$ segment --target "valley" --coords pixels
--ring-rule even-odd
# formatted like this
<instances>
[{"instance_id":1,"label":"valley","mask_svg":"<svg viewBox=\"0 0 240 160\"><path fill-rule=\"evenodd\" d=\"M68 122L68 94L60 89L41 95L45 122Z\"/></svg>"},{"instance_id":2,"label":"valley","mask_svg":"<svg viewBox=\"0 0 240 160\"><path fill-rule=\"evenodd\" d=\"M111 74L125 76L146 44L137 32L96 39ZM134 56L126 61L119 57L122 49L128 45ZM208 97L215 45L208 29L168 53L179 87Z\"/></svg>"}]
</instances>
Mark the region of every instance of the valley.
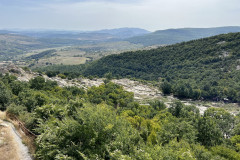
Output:
<instances>
[{"instance_id":1,"label":"valley","mask_svg":"<svg viewBox=\"0 0 240 160\"><path fill-rule=\"evenodd\" d=\"M199 159L224 160L228 159L235 160L240 159L239 150L240 117L239 66L239 33L232 33L170 45L160 44L149 46L127 42L125 39L117 40L107 33L81 33L81 38L79 42L79 34L48 34L44 36L42 32L35 41L47 44L36 46L26 49L27 43L15 40L9 41L9 48L21 45L17 53L2 54L2 60L0 64L0 123L0 152L7 152L2 158L27 160L33 158L46 160L61 159L99 159L104 160L113 159L150 159L154 160L163 159L187 159L192 160ZM58 37L66 37L62 39Z\"/></svg>"},{"instance_id":2,"label":"valley","mask_svg":"<svg viewBox=\"0 0 240 160\"><path fill-rule=\"evenodd\" d=\"M120 54L121 52L138 50L139 49L143 48L143 46L129 43L130 42L120 41L118 42L104 42L96 44L91 44L76 46L69 46L53 48L43 49L30 51L30 52L18 58L20 62L15 62L15 64L23 66L21 62L24 62L24 66L26 66L30 66L32 68L43 67L53 65L75 65L84 64L87 62L91 62L105 56L113 54ZM43 52L48 51L50 50L54 50L56 51L52 54L47 56L43 56L35 59L33 58L28 58L42 53Z\"/></svg>"},{"instance_id":3,"label":"valley","mask_svg":"<svg viewBox=\"0 0 240 160\"><path fill-rule=\"evenodd\" d=\"M86 32L80 31L7 31L0 31L0 61L11 61L22 66L29 66L34 68L55 65L78 65L93 61L112 54L118 54L129 51L146 50L152 49L185 41L208 37L219 34L234 32L240 31L239 27L220 27L216 28L191 28L160 30L152 33L143 29L133 28L124 28ZM27 56L39 54L42 52L53 49L57 51L53 55L40 57L37 59L31 59Z\"/></svg>"},{"instance_id":4,"label":"valley","mask_svg":"<svg viewBox=\"0 0 240 160\"><path fill-rule=\"evenodd\" d=\"M0 0L0 160L240 160L240 23L239 19L240 11L240 1L236 0L229 1L223 0L216 1L199 0L193 1L185 0L38 0Z\"/></svg>"}]
</instances>

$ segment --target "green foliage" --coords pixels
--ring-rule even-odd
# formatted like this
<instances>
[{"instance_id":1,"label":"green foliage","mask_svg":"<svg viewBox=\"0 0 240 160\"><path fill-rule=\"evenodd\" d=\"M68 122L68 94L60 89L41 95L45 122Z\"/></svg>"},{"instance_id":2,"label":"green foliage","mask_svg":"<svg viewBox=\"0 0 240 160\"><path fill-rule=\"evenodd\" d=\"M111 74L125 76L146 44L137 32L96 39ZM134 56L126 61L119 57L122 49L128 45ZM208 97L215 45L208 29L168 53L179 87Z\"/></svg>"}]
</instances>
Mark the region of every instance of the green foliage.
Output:
<instances>
[{"instance_id":1,"label":"green foliage","mask_svg":"<svg viewBox=\"0 0 240 160\"><path fill-rule=\"evenodd\" d=\"M80 95L84 95L85 93L84 89L73 86L65 88L72 93L71 94L75 96Z\"/></svg>"},{"instance_id":2,"label":"green foliage","mask_svg":"<svg viewBox=\"0 0 240 160\"><path fill-rule=\"evenodd\" d=\"M26 90L20 93L19 94L17 101L17 103L26 107L29 112L33 111L37 106L41 106L47 103L48 101L48 97L44 94L40 92L31 90Z\"/></svg>"},{"instance_id":3,"label":"green foliage","mask_svg":"<svg viewBox=\"0 0 240 160\"><path fill-rule=\"evenodd\" d=\"M231 136L231 140L230 138L232 144L234 145L236 151L239 152L240 150L240 135L236 135L232 137Z\"/></svg>"},{"instance_id":4,"label":"green foliage","mask_svg":"<svg viewBox=\"0 0 240 160\"><path fill-rule=\"evenodd\" d=\"M168 144L171 140L176 139L178 142L182 140L186 141L190 143L194 143L196 141L197 137L197 131L189 122L183 121L181 122L177 120L169 122L165 123L164 123L159 134L160 143L161 142L164 144Z\"/></svg>"},{"instance_id":5,"label":"green foliage","mask_svg":"<svg viewBox=\"0 0 240 160\"><path fill-rule=\"evenodd\" d=\"M85 107L79 110L76 119L74 120L70 118L65 119L62 121L51 121L46 124L41 124L40 129L43 133L38 137L37 142L39 148L37 154L39 158L44 159L55 159L60 154L73 159L111 159L112 156L115 156L114 152L119 152L123 155L128 154L133 152L135 147L139 142L140 138L136 131L133 129L127 121L116 117L116 113L110 110L107 106L103 105L96 106Z\"/></svg>"},{"instance_id":6,"label":"green foliage","mask_svg":"<svg viewBox=\"0 0 240 160\"><path fill-rule=\"evenodd\" d=\"M156 100L155 101L151 101L150 104L153 108L153 109L158 111L162 110L166 108L166 104L165 106L164 102Z\"/></svg>"},{"instance_id":7,"label":"green foliage","mask_svg":"<svg viewBox=\"0 0 240 160\"><path fill-rule=\"evenodd\" d=\"M36 54L26 57L28 59L33 59L37 60L44 57L52 55L55 51L56 53L56 50L54 49L50 49L52 50L48 50L41 52L37 54Z\"/></svg>"},{"instance_id":8,"label":"green foliage","mask_svg":"<svg viewBox=\"0 0 240 160\"><path fill-rule=\"evenodd\" d=\"M172 93L172 87L170 83L166 81L164 81L161 85L160 87L162 91L164 94L168 94Z\"/></svg>"},{"instance_id":9,"label":"green foliage","mask_svg":"<svg viewBox=\"0 0 240 160\"><path fill-rule=\"evenodd\" d=\"M7 75L5 76L0 76L1 91L3 97L8 95L10 99L4 104L9 114L17 116L20 121L30 130L37 135L36 143L37 147L36 152L36 158L45 160L58 159L103 159L110 159L114 160L123 159L137 159L142 160L149 159L154 160L177 159L198 159L202 160L209 159L215 160L234 159L239 159L239 149L240 143L239 133L240 116L234 116L222 109L210 108L205 111L204 115L200 115L198 109L194 106L187 106L178 101L174 102L168 109L162 101L157 100L149 101L150 105L141 105L133 100L133 94L123 90L121 86L109 82L98 87L92 87L84 91L83 89L75 87L62 87L56 86L54 82L46 81L41 77L37 77L29 82L24 83L18 81L12 76Z\"/></svg>"},{"instance_id":10,"label":"green foliage","mask_svg":"<svg viewBox=\"0 0 240 160\"><path fill-rule=\"evenodd\" d=\"M111 82L110 82L105 85L102 85L98 87L94 87L90 88L87 92L88 97L90 102L98 104L105 102L110 105L112 105L116 107L126 107L128 103L133 102L133 94L126 91L124 91L122 87Z\"/></svg>"},{"instance_id":11,"label":"green foliage","mask_svg":"<svg viewBox=\"0 0 240 160\"><path fill-rule=\"evenodd\" d=\"M58 73L58 77L63 78L61 79L66 79L66 76L65 75L60 73L59 75Z\"/></svg>"},{"instance_id":12,"label":"green foliage","mask_svg":"<svg viewBox=\"0 0 240 160\"><path fill-rule=\"evenodd\" d=\"M10 84L11 90L12 88L12 93L15 95L17 95L21 92L25 90L28 86L28 83L26 83L18 81L14 81Z\"/></svg>"},{"instance_id":13,"label":"green foliage","mask_svg":"<svg viewBox=\"0 0 240 160\"><path fill-rule=\"evenodd\" d=\"M8 104L10 103L11 99L11 92L5 85L1 80L0 83L0 110L5 110Z\"/></svg>"},{"instance_id":14,"label":"green foliage","mask_svg":"<svg viewBox=\"0 0 240 160\"><path fill-rule=\"evenodd\" d=\"M204 113L204 117L211 117L215 122L218 126L218 127L221 131L223 135L229 138L231 133L231 131L233 127L235 122L234 117L233 115L232 115L228 112L223 109L219 108L211 108L207 109Z\"/></svg>"},{"instance_id":15,"label":"green foliage","mask_svg":"<svg viewBox=\"0 0 240 160\"><path fill-rule=\"evenodd\" d=\"M202 145L209 146L213 146L221 144L223 141L223 135L221 131L218 127L216 123L212 118L208 117L203 117L199 120L198 127L198 140Z\"/></svg>"},{"instance_id":16,"label":"green foliage","mask_svg":"<svg viewBox=\"0 0 240 160\"><path fill-rule=\"evenodd\" d=\"M217 147L213 147L211 148L212 152L216 155L218 155L224 158L234 160L239 160L240 158L240 154L237 152L231 149L227 148L223 146L215 146Z\"/></svg>"},{"instance_id":17,"label":"green foliage","mask_svg":"<svg viewBox=\"0 0 240 160\"><path fill-rule=\"evenodd\" d=\"M181 111L184 106L185 105L180 102L181 101L176 101L176 102L172 104L170 108L168 109L171 114L172 112L172 115L178 117L179 119Z\"/></svg>"},{"instance_id":18,"label":"green foliage","mask_svg":"<svg viewBox=\"0 0 240 160\"><path fill-rule=\"evenodd\" d=\"M37 77L36 77L32 79L29 81L30 85L30 88L38 90L48 90L58 85L57 84L57 83L53 81L47 80L46 81L43 77L39 76Z\"/></svg>"},{"instance_id":19,"label":"green foliage","mask_svg":"<svg viewBox=\"0 0 240 160\"><path fill-rule=\"evenodd\" d=\"M25 106L17 105L13 103L7 107L7 113L17 116L21 116L19 115L21 114L26 111L27 111L26 107Z\"/></svg>"},{"instance_id":20,"label":"green foliage","mask_svg":"<svg viewBox=\"0 0 240 160\"><path fill-rule=\"evenodd\" d=\"M36 89L39 90L43 89L45 86L45 79L43 77L39 76L38 77L31 79L29 83L30 83L30 88Z\"/></svg>"}]
</instances>

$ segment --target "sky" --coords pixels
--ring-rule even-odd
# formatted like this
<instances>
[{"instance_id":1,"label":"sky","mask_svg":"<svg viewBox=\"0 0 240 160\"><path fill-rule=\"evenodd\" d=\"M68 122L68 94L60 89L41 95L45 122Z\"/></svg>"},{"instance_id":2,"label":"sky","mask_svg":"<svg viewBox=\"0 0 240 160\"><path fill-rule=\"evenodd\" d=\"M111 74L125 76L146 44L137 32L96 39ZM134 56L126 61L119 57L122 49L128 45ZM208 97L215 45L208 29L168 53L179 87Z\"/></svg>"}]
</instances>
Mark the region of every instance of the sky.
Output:
<instances>
[{"instance_id":1,"label":"sky","mask_svg":"<svg viewBox=\"0 0 240 160\"><path fill-rule=\"evenodd\" d=\"M203 27L236 26L240 26L240 0L0 0L0 29L41 29L74 30L87 31L105 29L128 27L142 28L152 31L171 28L198 27Z\"/></svg>"}]
</instances>

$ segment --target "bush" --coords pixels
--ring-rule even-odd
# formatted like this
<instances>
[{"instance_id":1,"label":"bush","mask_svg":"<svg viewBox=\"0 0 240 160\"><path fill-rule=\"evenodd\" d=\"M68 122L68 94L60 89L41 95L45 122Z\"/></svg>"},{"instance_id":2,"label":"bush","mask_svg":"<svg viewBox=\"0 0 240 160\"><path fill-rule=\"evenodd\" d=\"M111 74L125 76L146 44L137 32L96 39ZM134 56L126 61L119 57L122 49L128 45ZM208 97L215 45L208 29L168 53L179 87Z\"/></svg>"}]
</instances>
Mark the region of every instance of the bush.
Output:
<instances>
[{"instance_id":1,"label":"bush","mask_svg":"<svg viewBox=\"0 0 240 160\"><path fill-rule=\"evenodd\" d=\"M17 116L18 116L24 112L28 111L27 110L26 107L20 105L12 104L7 108L7 113L10 114Z\"/></svg>"},{"instance_id":2,"label":"bush","mask_svg":"<svg viewBox=\"0 0 240 160\"><path fill-rule=\"evenodd\" d=\"M0 110L2 110L2 111L6 109L7 105L11 102L11 98L12 96L11 92L6 86L3 82L0 81Z\"/></svg>"},{"instance_id":3,"label":"bush","mask_svg":"<svg viewBox=\"0 0 240 160\"><path fill-rule=\"evenodd\" d=\"M172 93L172 87L170 83L166 81L164 81L161 85L160 87L162 91L164 94L168 94Z\"/></svg>"}]
</instances>

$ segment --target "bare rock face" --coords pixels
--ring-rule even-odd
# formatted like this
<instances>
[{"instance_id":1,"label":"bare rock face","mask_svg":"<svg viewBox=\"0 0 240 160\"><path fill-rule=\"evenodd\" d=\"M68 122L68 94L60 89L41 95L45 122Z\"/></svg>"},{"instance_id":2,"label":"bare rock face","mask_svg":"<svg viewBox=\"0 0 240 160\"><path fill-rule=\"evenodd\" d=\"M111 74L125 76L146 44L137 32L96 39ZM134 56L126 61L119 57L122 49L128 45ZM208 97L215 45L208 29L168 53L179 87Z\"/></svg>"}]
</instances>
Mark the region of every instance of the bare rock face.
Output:
<instances>
[{"instance_id":1,"label":"bare rock face","mask_svg":"<svg viewBox=\"0 0 240 160\"><path fill-rule=\"evenodd\" d=\"M4 74L8 73L14 75L19 79L17 80L24 81L28 81L33 78L37 76L38 76L38 74L30 71L31 70L27 71L23 70L22 68L18 67L12 63L0 63L0 73Z\"/></svg>"},{"instance_id":2,"label":"bare rock face","mask_svg":"<svg viewBox=\"0 0 240 160\"><path fill-rule=\"evenodd\" d=\"M240 70L240 65L237 65L236 70Z\"/></svg>"},{"instance_id":3,"label":"bare rock face","mask_svg":"<svg viewBox=\"0 0 240 160\"><path fill-rule=\"evenodd\" d=\"M0 64L0 73L5 74L9 72L8 69L7 64L3 62L1 63Z\"/></svg>"},{"instance_id":4,"label":"bare rock face","mask_svg":"<svg viewBox=\"0 0 240 160\"><path fill-rule=\"evenodd\" d=\"M117 80L112 80L112 82L121 85L127 91L132 92L134 93L134 97L136 100L151 99L161 98L162 96L160 91L155 87L148 85L143 84L137 81L135 81L127 79L115 79Z\"/></svg>"}]
</instances>

